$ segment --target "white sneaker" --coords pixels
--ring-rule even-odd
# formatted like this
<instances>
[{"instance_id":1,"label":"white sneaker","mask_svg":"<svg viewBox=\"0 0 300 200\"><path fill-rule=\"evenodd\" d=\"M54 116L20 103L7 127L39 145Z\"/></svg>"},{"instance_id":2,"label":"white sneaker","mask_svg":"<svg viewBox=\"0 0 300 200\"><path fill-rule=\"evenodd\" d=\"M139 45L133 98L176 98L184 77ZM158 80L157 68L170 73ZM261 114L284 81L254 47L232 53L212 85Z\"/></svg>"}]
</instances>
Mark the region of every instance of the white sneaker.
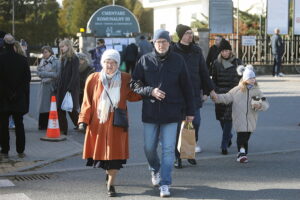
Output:
<instances>
[{"instance_id":1,"label":"white sneaker","mask_svg":"<svg viewBox=\"0 0 300 200\"><path fill-rule=\"evenodd\" d=\"M200 153L202 150L200 146L196 146L195 148L195 152L198 153Z\"/></svg>"},{"instance_id":2,"label":"white sneaker","mask_svg":"<svg viewBox=\"0 0 300 200\"><path fill-rule=\"evenodd\" d=\"M158 171L157 173L151 172L151 178L153 186L159 186L160 180L161 180L160 175L160 174Z\"/></svg>"},{"instance_id":3,"label":"white sneaker","mask_svg":"<svg viewBox=\"0 0 300 200\"><path fill-rule=\"evenodd\" d=\"M280 77L284 77L282 76L286 75L280 72L278 75Z\"/></svg>"},{"instance_id":4,"label":"white sneaker","mask_svg":"<svg viewBox=\"0 0 300 200\"><path fill-rule=\"evenodd\" d=\"M162 185L160 188L160 197L169 197L170 195L169 186L167 185Z\"/></svg>"}]
</instances>

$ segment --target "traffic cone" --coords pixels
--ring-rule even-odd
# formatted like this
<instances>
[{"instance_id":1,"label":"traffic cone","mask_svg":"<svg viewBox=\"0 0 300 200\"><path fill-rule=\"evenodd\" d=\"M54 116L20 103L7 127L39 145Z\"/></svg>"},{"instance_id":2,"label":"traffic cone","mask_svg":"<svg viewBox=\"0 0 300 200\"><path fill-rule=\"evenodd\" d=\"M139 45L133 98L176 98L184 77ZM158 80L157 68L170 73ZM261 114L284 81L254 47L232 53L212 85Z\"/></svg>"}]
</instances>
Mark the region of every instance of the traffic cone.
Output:
<instances>
[{"instance_id":1,"label":"traffic cone","mask_svg":"<svg viewBox=\"0 0 300 200\"><path fill-rule=\"evenodd\" d=\"M53 96L51 98L51 103L49 115L48 126L46 134L46 136L39 139L46 141L54 141L54 142L66 140L66 137L60 135L60 130L59 126L57 110L56 102L56 98L57 97Z\"/></svg>"}]
</instances>

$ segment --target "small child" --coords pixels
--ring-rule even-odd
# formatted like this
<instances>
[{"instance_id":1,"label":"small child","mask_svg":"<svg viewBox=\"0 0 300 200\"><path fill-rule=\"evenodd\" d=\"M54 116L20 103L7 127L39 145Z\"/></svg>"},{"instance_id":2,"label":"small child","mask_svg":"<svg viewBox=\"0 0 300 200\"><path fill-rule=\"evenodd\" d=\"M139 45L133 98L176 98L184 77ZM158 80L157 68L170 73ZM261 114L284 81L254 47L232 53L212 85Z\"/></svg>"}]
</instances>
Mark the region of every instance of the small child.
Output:
<instances>
[{"instance_id":1,"label":"small child","mask_svg":"<svg viewBox=\"0 0 300 200\"><path fill-rule=\"evenodd\" d=\"M253 66L249 65L245 67L240 65L237 69L239 75L242 75L242 78L238 86L235 87L225 94L218 94L216 98L212 100L216 103L221 103L228 104L232 103L232 112L233 126L237 133L237 143L238 151L237 162L243 163L247 163L248 161L247 155L248 151L248 143L251 133L255 131L256 127L257 117L258 119L257 111L264 111L268 109L269 105L258 86L255 78L255 74L253 70Z\"/></svg>"}]
</instances>

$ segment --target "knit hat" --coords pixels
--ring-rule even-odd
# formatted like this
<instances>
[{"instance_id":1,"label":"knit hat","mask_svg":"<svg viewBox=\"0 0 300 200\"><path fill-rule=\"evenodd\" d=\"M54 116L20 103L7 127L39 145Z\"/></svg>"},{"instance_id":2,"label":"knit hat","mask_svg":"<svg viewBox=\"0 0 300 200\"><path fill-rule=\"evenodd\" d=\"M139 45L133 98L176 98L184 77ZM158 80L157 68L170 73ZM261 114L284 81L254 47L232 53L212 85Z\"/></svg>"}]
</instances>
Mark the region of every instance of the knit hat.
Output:
<instances>
[{"instance_id":1,"label":"knit hat","mask_svg":"<svg viewBox=\"0 0 300 200\"><path fill-rule=\"evenodd\" d=\"M155 31L153 38L153 42L154 42L158 39L166 39L169 43L171 40L169 34L169 32L162 29L157 29L159 30Z\"/></svg>"},{"instance_id":2,"label":"knit hat","mask_svg":"<svg viewBox=\"0 0 300 200\"><path fill-rule=\"evenodd\" d=\"M78 54L77 52L77 56L80 60L84 60L87 64L89 64L89 60L87 55L81 52L79 52Z\"/></svg>"},{"instance_id":3,"label":"knit hat","mask_svg":"<svg viewBox=\"0 0 300 200\"><path fill-rule=\"evenodd\" d=\"M219 51L226 50L232 50L232 48L230 44L227 40L223 39L222 39L220 43L219 50Z\"/></svg>"},{"instance_id":4,"label":"knit hat","mask_svg":"<svg viewBox=\"0 0 300 200\"><path fill-rule=\"evenodd\" d=\"M107 51L106 49L102 55L101 59L101 63L102 67L104 65L104 61L108 59L111 59L117 62L118 68L120 65L120 55L118 51L114 49L108 49Z\"/></svg>"},{"instance_id":5,"label":"knit hat","mask_svg":"<svg viewBox=\"0 0 300 200\"><path fill-rule=\"evenodd\" d=\"M247 65L245 68L243 65L239 65L237 68L237 70L238 74L242 76L243 81L245 81L251 78L255 78L256 77L253 66L251 65Z\"/></svg>"},{"instance_id":6,"label":"knit hat","mask_svg":"<svg viewBox=\"0 0 300 200\"><path fill-rule=\"evenodd\" d=\"M191 30L191 28L190 27L185 25L179 24L178 26L177 24L176 31L179 38L179 40L181 40L186 31Z\"/></svg>"}]
</instances>

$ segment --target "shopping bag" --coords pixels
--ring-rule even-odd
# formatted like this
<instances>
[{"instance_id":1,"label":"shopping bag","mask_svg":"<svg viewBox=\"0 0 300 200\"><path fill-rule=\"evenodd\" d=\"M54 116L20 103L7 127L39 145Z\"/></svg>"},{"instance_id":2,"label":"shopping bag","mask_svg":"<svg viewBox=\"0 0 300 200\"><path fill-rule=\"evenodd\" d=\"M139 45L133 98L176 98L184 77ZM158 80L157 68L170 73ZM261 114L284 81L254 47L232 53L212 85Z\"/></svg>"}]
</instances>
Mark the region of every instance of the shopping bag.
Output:
<instances>
[{"instance_id":1,"label":"shopping bag","mask_svg":"<svg viewBox=\"0 0 300 200\"><path fill-rule=\"evenodd\" d=\"M69 112L72 112L73 108L73 102L72 97L70 92L67 92L63 100L61 107L61 109Z\"/></svg>"},{"instance_id":2,"label":"shopping bag","mask_svg":"<svg viewBox=\"0 0 300 200\"><path fill-rule=\"evenodd\" d=\"M180 154L180 158L185 159L195 159L195 148L196 144L195 137L195 130L192 124L192 122L189 122L183 121L181 125L180 134L179 136L177 148Z\"/></svg>"}]
</instances>

